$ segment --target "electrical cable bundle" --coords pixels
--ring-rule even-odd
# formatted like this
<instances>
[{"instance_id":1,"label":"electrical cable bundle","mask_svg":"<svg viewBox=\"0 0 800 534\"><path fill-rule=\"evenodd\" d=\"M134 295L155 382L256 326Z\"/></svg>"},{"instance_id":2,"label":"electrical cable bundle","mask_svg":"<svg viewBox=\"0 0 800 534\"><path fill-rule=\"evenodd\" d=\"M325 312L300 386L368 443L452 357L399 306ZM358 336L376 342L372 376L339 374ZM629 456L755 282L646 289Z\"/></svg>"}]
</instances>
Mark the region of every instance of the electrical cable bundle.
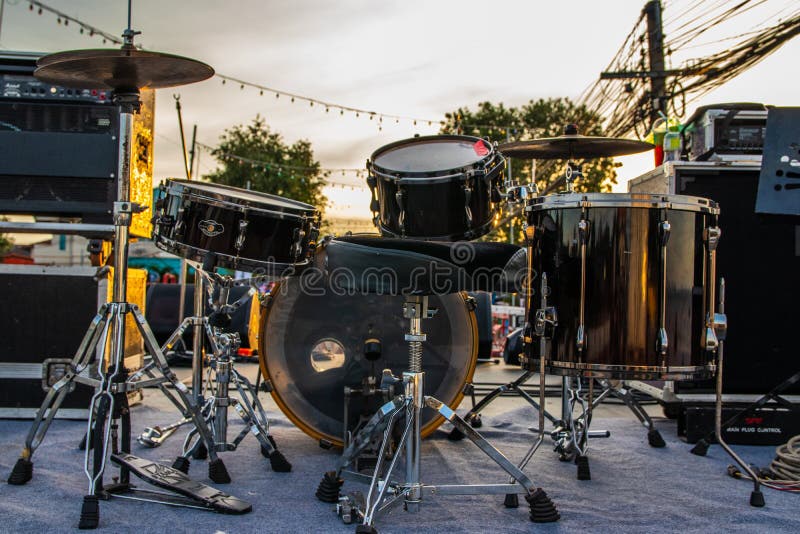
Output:
<instances>
[{"instance_id":1,"label":"electrical cable bundle","mask_svg":"<svg viewBox=\"0 0 800 534\"><path fill-rule=\"evenodd\" d=\"M771 463L768 469L757 470L761 484L772 489L800 494L800 435L797 435L776 449L776 456ZM749 480L753 479L731 465L727 468L729 475L735 478Z\"/></svg>"}]
</instances>

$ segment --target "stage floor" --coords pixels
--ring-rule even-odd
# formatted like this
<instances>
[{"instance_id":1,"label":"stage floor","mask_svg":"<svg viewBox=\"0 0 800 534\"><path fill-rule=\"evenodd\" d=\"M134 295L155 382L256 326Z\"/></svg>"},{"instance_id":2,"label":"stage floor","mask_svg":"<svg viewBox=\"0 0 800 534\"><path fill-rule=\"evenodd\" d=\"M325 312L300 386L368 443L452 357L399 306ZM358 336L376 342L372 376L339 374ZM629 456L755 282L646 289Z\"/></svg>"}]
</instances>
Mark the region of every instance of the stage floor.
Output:
<instances>
[{"instance_id":1,"label":"stage floor","mask_svg":"<svg viewBox=\"0 0 800 534\"><path fill-rule=\"evenodd\" d=\"M531 524L524 501L518 509L505 509L499 496L426 498L418 514L405 513L400 506L379 517L376 528L383 533L416 532L654 532L800 532L800 496L764 489L766 507L758 509L749 506L750 483L728 477L725 468L731 461L718 446L712 446L706 458L689 454L690 446L678 439L675 422L661 418L660 406L647 406L668 446L657 450L647 445L646 431L623 405L604 404L595 411L592 429L610 429L612 438L590 441L591 481L577 481L575 464L559 462L548 437L525 471L537 486L544 488L560 510L562 520L552 524ZM248 436L237 451L221 454L233 480L223 490L253 503L253 512L239 517L117 499L100 504L100 528L106 532L269 532L354 532L354 525L345 525L335 516L332 505L319 502L313 495L324 472L336 468L338 452L324 449L290 423L268 396L262 393L278 446L293 465L292 473L273 473L253 437ZM85 422L56 421L34 458L34 479L22 488L4 483L22 447L30 421L1 420L0 425L0 532L64 532L76 529L81 501L89 486L82 467L84 454L76 448L85 430ZM423 483L506 483L506 476L468 441L450 442L445 435L451 428L446 424L423 443ZM502 397L485 412L481 432L514 461L520 459L535 438L528 428L537 423L537 414L519 398ZM144 403L132 409L134 435L147 426L170 423L178 413L156 390L147 390ZM147 449L134 442L132 453L170 465L178 453L186 430L177 433L158 449ZM475 378L479 382L506 382L518 376L519 370L505 365L480 364ZM774 455L774 447L736 447L748 462L765 467ZM205 461L193 461L190 476L208 484ZM364 490L365 486L347 481L343 491ZM249 375L255 374L255 365L243 364ZM232 418L231 433L242 428ZM548 406L555 410L557 399L549 399ZM466 399L459 412L469 409Z\"/></svg>"}]
</instances>

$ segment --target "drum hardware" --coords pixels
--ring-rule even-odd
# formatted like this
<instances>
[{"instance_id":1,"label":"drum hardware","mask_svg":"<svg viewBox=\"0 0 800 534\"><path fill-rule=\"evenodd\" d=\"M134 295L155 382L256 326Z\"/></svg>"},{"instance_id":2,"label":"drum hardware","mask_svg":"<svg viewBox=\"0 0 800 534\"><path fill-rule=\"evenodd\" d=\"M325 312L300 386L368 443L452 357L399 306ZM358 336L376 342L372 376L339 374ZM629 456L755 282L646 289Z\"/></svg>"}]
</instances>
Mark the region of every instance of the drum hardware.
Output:
<instances>
[{"instance_id":1,"label":"drum hardware","mask_svg":"<svg viewBox=\"0 0 800 534\"><path fill-rule=\"evenodd\" d=\"M396 379L403 384L404 393L382 406L345 450L338 471L326 473L317 491L317 497L328 502L334 502L351 507L359 503L350 498L342 503L339 499L339 490L344 481L342 477L369 483L369 489L363 506L355 516L363 518L356 532L377 532L373 525L377 513L402 500L407 511L417 512L424 494L460 495L524 493L531 508L531 521L550 522L559 520L559 514L543 490L535 488L526 475L473 429L450 408L437 399L423 394L422 343L427 339L421 328L421 320L433 317L436 310L428 308L428 296L406 296L403 308L403 317L409 320L409 329L405 336L409 349L409 370ZM488 456L514 479L508 484L474 485L427 485L422 483L420 475L420 411L426 407L433 409L459 429ZM347 469L361 450L369 444L375 435L383 435L374 474L370 477ZM401 437L397 446L398 453L394 455L385 470L387 448L391 442L392 433L398 419L405 418ZM392 477L403 449L405 453L406 474L403 483L392 482Z\"/></svg>"},{"instance_id":2,"label":"drum hardware","mask_svg":"<svg viewBox=\"0 0 800 534\"><path fill-rule=\"evenodd\" d=\"M103 487L103 478L110 444L114 451L130 452L130 413L125 392L156 384L185 416L193 419L206 443L213 444L210 431L201 417L199 407L187 389L171 370L144 317L136 305L126 302L129 234L132 215L144 209L130 201L132 118L140 108L139 87L162 88L200 81L213 75L213 68L188 58L135 49L133 41L138 32L131 30L131 6L129 1L128 27L123 33L124 44L121 49L72 51L53 54L40 58L35 75L40 80L67 87L111 89L113 100L120 108L119 164L117 200L114 204L114 277L112 301L101 306L85 335L66 375L53 386L39 410L26 439L21 458L16 463L9 478L11 484L23 485L32 478L33 466L31 456L42 441L72 382L79 382L96 388L90 407L87 445L84 460L84 471L89 481L88 494L84 497L79 528L97 528L99 521L99 497L130 491L130 467L121 466L117 485ZM132 314L152 360L146 367L149 379L131 381L124 366L125 324L128 314ZM211 455L215 482L224 482L231 479L214 451ZM177 397L170 394L165 383L171 383ZM94 365L99 380L89 376Z\"/></svg>"},{"instance_id":3,"label":"drum hardware","mask_svg":"<svg viewBox=\"0 0 800 534\"><path fill-rule=\"evenodd\" d=\"M723 437L722 426L722 396L724 349L724 342L727 331L727 323L725 313L725 281L723 277L720 281L719 296L719 313L714 314L714 319L710 326L714 331L714 338L717 342L717 368L715 400L715 417L714 438L723 449L740 467L749 476L753 483L753 489L750 496L750 505L754 507L765 507L765 502L761 487L761 479L757 476L752 467L741 459L726 442ZM776 390L766 395L751 405L752 408L765 404L768 400L777 398L781 390L798 380L800 373L798 373L777 387ZM710 440L701 439L690 452L694 454L704 456L708 449ZM710 261L714 261L713 247L710 253ZM720 232L716 231L714 237L718 240ZM741 414L747 413L750 409L744 409ZM709 292L713 294L713 288ZM729 470L734 466L729 466Z\"/></svg>"},{"instance_id":4,"label":"drum hardware","mask_svg":"<svg viewBox=\"0 0 800 534\"><path fill-rule=\"evenodd\" d=\"M235 451L248 433L252 433L259 442L262 454L269 459L272 469L277 472L287 472L291 470L291 465L277 448L274 440L269 433L269 422L258 396L258 391L247 378L236 370L234 362L241 340L237 332L225 332L230 323L230 315L253 296L253 290L233 303L228 303L230 291L234 284L245 282L203 270L213 268L213 254L209 254L202 269L196 268L205 282L196 290L201 296L205 285L212 313L207 317L186 318L166 342L165 347L169 348L181 337L188 326L200 323L211 349L206 374L205 391L201 391L202 414L213 435L213 445L216 452ZM201 439L197 428L193 428L186 436L183 447L183 454L175 460L173 467L187 474L190 464L189 455L201 460L208 455L207 447ZM157 447L180 426L194 422L190 419L184 418L167 426L148 428L139 436L138 441L145 446ZM232 442L228 441L228 408L233 409L246 425ZM236 389L239 399L230 396L231 385Z\"/></svg>"}]
</instances>

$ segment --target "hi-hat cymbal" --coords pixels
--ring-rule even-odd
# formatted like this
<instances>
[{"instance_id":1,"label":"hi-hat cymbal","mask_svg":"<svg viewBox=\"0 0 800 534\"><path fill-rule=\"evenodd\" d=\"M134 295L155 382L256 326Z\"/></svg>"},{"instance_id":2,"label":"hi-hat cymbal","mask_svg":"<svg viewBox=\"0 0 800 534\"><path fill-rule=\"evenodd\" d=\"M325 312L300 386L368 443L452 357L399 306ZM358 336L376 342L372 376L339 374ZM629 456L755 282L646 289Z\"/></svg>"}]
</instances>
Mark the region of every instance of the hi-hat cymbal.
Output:
<instances>
[{"instance_id":1,"label":"hi-hat cymbal","mask_svg":"<svg viewBox=\"0 0 800 534\"><path fill-rule=\"evenodd\" d=\"M60 52L44 56L37 61L38 68L33 72L36 78L45 82L65 87L99 89L114 91L121 90L166 88L188 84L204 80L214 75L213 68L202 62L179 56L157 52L143 51L128 46L121 49L95 49Z\"/></svg>"},{"instance_id":2,"label":"hi-hat cymbal","mask_svg":"<svg viewBox=\"0 0 800 534\"><path fill-rule=\"evenodd\" d=\"M557 137L536 139L502 144L498 146L498 150L507 157L530 159L580 159L621 156L638 153L653 149L654 145L642 141L618 138L587 136L576 134L568 134Z\"/></svg>"}]
</instances>

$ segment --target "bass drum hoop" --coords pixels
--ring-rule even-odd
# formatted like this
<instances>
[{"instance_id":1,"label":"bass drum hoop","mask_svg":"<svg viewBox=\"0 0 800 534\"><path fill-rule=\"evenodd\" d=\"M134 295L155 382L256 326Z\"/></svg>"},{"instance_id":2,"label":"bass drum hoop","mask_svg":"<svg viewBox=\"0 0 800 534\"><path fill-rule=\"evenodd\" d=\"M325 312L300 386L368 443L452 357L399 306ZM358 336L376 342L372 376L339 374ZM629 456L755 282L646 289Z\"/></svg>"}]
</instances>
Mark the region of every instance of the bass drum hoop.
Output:
<instances>
[{"instance_id":1,"label":"bass drum hoop","mask_svg":"<svg viewBox=\"0 0 800 534\"><path fill-rule=\"evenodd\" d=\"M465 171L472 169L486 169L492 161L496 160L500 154L492 145L480 137L453 135L432 135L400 140L381 147L371 155L367 166L369 171L375 175L388 180L401 182L406 185L413 184L427 184L458 180L463 181L470 178ZM404 171L382 167L376 163L376 159L386 152L395 148L408 145L422 144L426 141L448 141L446 140L480 142L484 143L488 150L487 154L467 165L434 171ZM499 163L484 173L488 175L497 168L503 166ZM412 178L411 180L405 181L406 178Z\"/></svg>"},{"instance_id":2,"label":"bass drum hoop","mask_svg":"<svg viewBox=\"0 0 800 534\"><path fill-rule=\"evenodd\" d=\"M270 393L275 402L288 419L305 433L315 439L321 441L326 441L337 447L343 447L344 443L340 436L333 436L322 433L311 427L295 414L281 396L277 389L273 388ZM264 344L266 337L266 329L270 311L275 299L268 299L266 305L261 305L261 315L259 324L258 345L258 356L260 370L265 381L271 380L266 363L269 357ZM463 303L468 312L470 331L473 340L469 366L464 384L472 383L478 359L478 337L477 320L475 311L469 309L467 301L469 297L466 292L460 292ZM445 422L444 416L439 415L421 427L421 437L426 438ZM453 409L457 408L465 395L463 386L452 401L442 400ZM274 292L279 289L280 282L273 287Z\"/></svg>"}]
</instances>

